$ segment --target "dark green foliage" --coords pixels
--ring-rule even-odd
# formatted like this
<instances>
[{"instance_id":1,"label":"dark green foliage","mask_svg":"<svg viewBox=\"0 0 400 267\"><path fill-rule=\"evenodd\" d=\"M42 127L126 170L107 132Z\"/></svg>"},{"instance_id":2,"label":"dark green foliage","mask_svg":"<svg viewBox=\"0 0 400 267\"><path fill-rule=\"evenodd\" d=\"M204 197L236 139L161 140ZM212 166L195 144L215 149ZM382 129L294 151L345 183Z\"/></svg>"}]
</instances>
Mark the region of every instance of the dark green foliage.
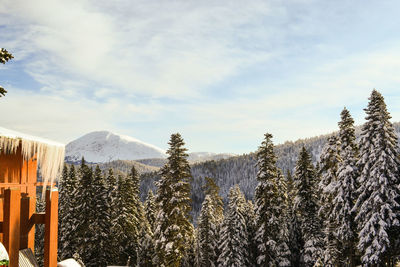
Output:
<instances>
[{"instance_id":1,"label":"dark green foliage","mask_svg":"<svg viewBox=\"0 0 400 267\"><path fill-rule=\"evenodd\" d=\"M186 148L184 148L184 142L180 134L172 134L169 144L170 146L167 152L168 156L168 161L165 166L161 169L161 179L157 184L158 188L156 201L159 205L156 219L155 244L157 256L154 261L160 266L180 266L188 253L188 249L193 240L193 226L190 221L191 201L190 182L191 178L190 167L187 158Z\"/></svg>"},{"instance_id":2,"label":"dark green foliage","mask_svg":"<svg viewBox=\"0 0 400 267\"><path fill-rule=\"evenodd\" d=\"M144 210L147 221L149 224L151 230L154 234L155 226L155 218L157 211L157 209L155 201L155 197L152 190L149 190L147 196L146 200L144 204Z\"/></svg>"},{"instance_id":3,"label":"dark green foliage","mask_svg":"<svg viewBox=\"0 0 400 267\"><path fill-rule=\"evenodd\" d=\"M36 224L35 227L35 256L39 264L42 263L43 265L44 261L44 244L45 232L44 225L42 224ZM45 202L42 198L38 197L37 196L36 203L36 211L37 213L41 212L45 212Z\"/></svg>"},{"instance_id":4,"label":"dark green foliage","mask_svg":"<svg viewBox=\"0 0 400 267\"><path fill-rule=\"evenodd\" d=\"M109 209L108 214L110 220L111 226L109 239L110 251L109 250L110 259L119 259L119 245L120 239L118 234L120 227L118 224L118 218L120 214L118 204L118 191L117 180L112 169L109 169L105 177L106 184L107 190L107 201ZM118 262L116 261L109 262L114 264Z\"/></svg>"},{"instance_id":5,"label":"dark green foliage","mask_svg":"<svg viewBox=\"0 0 400 267\"><path fill-rule=\"evenodd\" d=\"M11 53L9 53L6 49L2 48L1 48L0 53L0 63L4 64L13 58L14 58ZM4 88L0 86L0 97L4 96L7 92Z\"/></svg>"},{"instance_id":6,"label":"dark green foliage","mask_svg":"<svg viewBox=\"0 0 400 267\"><path fill-rule=\"evenodd\" d=\"M369 99L368 107L365 110L367 115L366 122L363 126L359 144L360 150L360 160L356 163L361 175L358 178L359 187L357 191L358 197L354 208L357 212L356 219L359 229L359 236L358 248L363 256L361 258L364 265L382 265L390 262L395 255L399 253L395 243L399 239L400 227L399 221L400 217L400 185L399 167L400 166L398 141L392 124L390 121L391 117L386 107L383 96L374 89Z\"/></svg>"},{"instance_id":7,"label":"dark green foliage","mask_svg":"<svg viewBox=\"0 0 400 267\"><path fill-rule=\"evenodd\" d=\"M232 187L229 194L229 200L228 205L220 235L221 240L220 245L220 249L221 253L218 258L218 266L225 267L236 266L234 267L244 266L248 266L248 245L247 240L248 236L245 218L243 215L244 211L245 199L238 186Z\"/></svg>"},{"instance_id":8,"label":"dark green foliage","mask_svg":"<svg viewBox=\"0 0 400 267\"><path fill-rule=\"evenodd\" d=\"M90 189L93 183L93 173L92 169L87 166L85 160L82 158L81 164L77 174L79 178L79 182L77 190L77 200L79 212L77 215L77 224L75 229L76 235L77 248L77 252L81 255L83 261L86 265L91 266L90 262L92 258L93 244L90 243L90 240L92 240L95 233L90 231L90 225L92 225L95 220L95 209L92 203L93 195L94 191Z\"/></svg>"},{"instance_id":9,"label":"dark green foliage","mask_svg":"<svg viewBox=\"0 0 400 267\"><path fill-rule=\"evenodd\" d=\"M257 230L256 219L255 208L252 201L248 200L245 204L243 209L243 213L246 225L247 233L247 266L251 267L253 266L257 266L257 257L258 253L256 237Z\"/></svg>"},{"instance_id":10,"label":"dark green foliage","mask_svg":"<svg viewBox=\"0 0 400 267\"><path fill-rule=\"evenodd\" d=\"M217 221L215 214L215 208L212 199L210 195L206 195L201 212L199 219L198 227L199 241L199 261L201 266L207 267L216 266L218 257L217 250L218 244L217 229L216 225Z\"/></svg>"},{"instance_id":11,"label":"dark green foliage","mask_svg":"<svg viewBox=\"0 0 400 267\"><path fill-rule=\"evenodd\" d=\"M205 177L205 184L203 187L204 193L205 195L209 195L211 199L213 208L214 208L214 213L216 221L217 227L222 223L224 216L223 214L224 210L224 206L222 198L219 194L220 189L218 185L215 183L214 179L209 177Z\"/></svg>"},{"instance_id":12,"label":"dark green foliage","mask_svg":"<svg viewBox=\"0 0 400 267\"><path fill-rule=\"evenodd\" d=\"M274 151L274 146L272 142L272 135L267 133L262 143L257 152L257 165L258 169L257 178L259 182L255 193L257 232L255 239L258 245L258 255L257 264L264 265L271 263L282 266L289 266L290 262L289 257L290 253L287 243L287 235L286 212L284 196L285 192L282 186L283 178L276 166L276 157Z\"/></svg>"},{"instance_id":13,"label":"dark green foliage","mask_svg":"<svg viewBox=\"0 0 400 267\"><path fill-rule=\"evenodd\" d=\"M59 183L60 200L59 205L59 219L60 225L59 229L60 235L59 253L62 259L72 257L77 250L77 245L76 227L78 224L77 217L80 212L78 208L79 203L77 201L77 197L78 181L76 175L75 168L73 165L68 169L65 165L62 177Z\"/></svg>"},{"instance_id":14,"label":"dark green foliage","mask_svg":"<svg viewBox=\"0 0 400 267\"><path fill-rule=\"evenodd\" d=\"M311 158L304 146L300 153L295 171L294 181L295 193L295 197L294 206L301 230L302 238L304 245L301 249L301 255L300 259L303 266L313 266L316 261L321 258L322 242L323 237L321 231L322 226L318 214L318 205L316 185L317 177L311 161Z\"/></svg>"},{"instance_id":15,"label":"dark green foliage","mask_svg":"<svg viewBox=\"0 0 400 267\"><path fill-rule=\"evenodd\" d=\"M137 263L138 261L138 266L143 267L150 267L157 266L152 263L155 252L154 249L154 245L152 233L151 234L150 228L145 227L141 227L140 233L139 235L138 254L138 258Z\"/></svg>"},{"instance_id":16,"label":"dark green foliage","mask_svg":"<svg viewBox=\"0 0 400 267\"><path fill-rule=\"evenodd\" d=\"M354 121L349 112L345 107L341 113L341 120L338 124L340 129L339 133L340 149L340 156L342 160L338 163L337 178L337 182L334 188L333 205L332 216L337 224L335 235L340 245L340 257L342 264L346 264L351 267L355 266L357 233L355 218L355 212L353 209L355 201L357 198L356 192L357 186L358 169L356 165L358 158L358 149L355 136Z\"/></svg>"},{"instance_id":17,"label":"dark green foliage","mask_svg":"<svg viewBox=\"0 0 400 267\"><path fill-rule=\"evenodd\" d=\"M136 250L139 243L139 237L141 224L145 219L142 205L139 199L139 178L136 170L133 166L130 173L124 180L121 176L118 182L118 198L117 202L119 211L118 224L121 231L116 233L120 239L119 244L119 259L120 264L126 263L130 257L131 263L135 264L137 260Z\"/></svg>"},{"instance_id":18,"label":"dark green foliage","mask_svg":"<svg viewBox=\"0 0 400 267\"><path fill-rule=\"evenodd\" d=\"M321 260L325 266L335 266L339 263L341 246L336 237L337 223L336 219L333 215L333 206L332 204L335 193L335 189L337 181L338 164L342 161L339 155L339 146L337 136L331 136L323 149L320 159L320 173L321 179L318 185L320 196L320 206L318 215L321 219L323 224L324 242L324 247Z\"/></svg>"},{"instance_id":19,"label":"dark green foliage","mask_svg":"<svg viewBox=\"0 0 400 267\"><path fill-rule=\"evenodd\" d=\"M94 257L89 262L95 266L106 266L111 258L112 254L110 253L112 248L110 244L109 239L111 235L111 231L110 210L108 200L108 191L100 168L96 166L93 178L93 183L91 187L93 191L93 199L91 200L93 208L95 209L95 214L93 222L90 226L90 231L94 233L91 243L95 246L90 254Z\"/></svg>"}]
</instances>

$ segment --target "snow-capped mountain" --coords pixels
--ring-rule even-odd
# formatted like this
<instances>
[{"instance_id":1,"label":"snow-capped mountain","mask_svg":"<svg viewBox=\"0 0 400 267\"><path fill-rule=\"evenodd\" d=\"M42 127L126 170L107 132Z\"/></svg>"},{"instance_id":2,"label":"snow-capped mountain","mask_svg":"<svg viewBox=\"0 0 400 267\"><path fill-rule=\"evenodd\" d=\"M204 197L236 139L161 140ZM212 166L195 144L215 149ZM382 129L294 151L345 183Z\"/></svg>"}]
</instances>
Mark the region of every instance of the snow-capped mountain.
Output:
<instances>
[{"instance_id":1,"label":"snow-capped mountain","mask_svg":"<svg viewBox=\"0 0 400 267\"><path fill-rule=\"evenodd\" d=\"M87 162L100 163L109 162L115 160L132 160L152 158L165 158L166 156L165 151L153 145L143 142L132 137L113 133L108 131L96 131L87 134L73 141L66 145L66 162L79 162L83 156Z\"/></svg>"}]
</instances>

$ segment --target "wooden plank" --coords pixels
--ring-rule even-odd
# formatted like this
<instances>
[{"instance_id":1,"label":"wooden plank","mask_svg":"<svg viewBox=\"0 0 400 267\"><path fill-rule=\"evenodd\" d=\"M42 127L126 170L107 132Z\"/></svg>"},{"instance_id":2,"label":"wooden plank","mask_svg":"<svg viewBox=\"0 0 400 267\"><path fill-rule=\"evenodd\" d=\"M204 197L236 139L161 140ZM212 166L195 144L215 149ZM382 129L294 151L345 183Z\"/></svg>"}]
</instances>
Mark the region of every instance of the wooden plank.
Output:
<instances>
[{"instance_id":1,"label":"wooden plank","mask_svg":"<svg viewBox=\"0 0 400 267\"><path fill-rule=\"evenodd\" d=\"M25 249L29 248L33 251L34 251L34 247L35 229L32 218L33 215L36 207L31 204L35 204L35 199L32 197L23 197L21 200L21 226L20 249Z\"/></svg>"},{"instance_id":2,"label":"wooden plank","mask_svg":"<svg viewBox=\"0 0 400 267\"><path fill-rule=\"evenodd\" d=\"M34 213L31 218L31 223L30 223L31 225L36 224L45 224L46 222L46 216L44 212L40 212L42 213Z\"/></svg>"},{"instance_id":3,"label":"wooden plank","mask_svg":"<svg viewBox=\"0 0 400 267\"><path fill-rule=\"evenodd\" d=\"M8 153L4 153L4 151L0 151L0 182L3 183L20 183L21 174L21 170L23 162L22 149L20 145L15 153L9 154Z\"/></svg>"},{"instance_id":4,"label":"wooden plank","mask_svg":"<svg viewBox=\"0 0 400 267\"><path fill-rule=\"evenodd\" d=\"M18 189L6 189L4 192L4 220L3 224L4 236L4 245L9 255L9 267L18 267L19 254L20 240L20 213L21 195L21 191Z\"/></svg>"},{"instance_id":5,"label":"wooden plank","mask_svg":"<svg viewBox=\"0 0 400 267\"><path fill-rule=\"evenodd\" d=\"M46 211L45 236L44 267L57 267L57 249L58 227L58 190L55 188L46 190Z\"/></svg>"}]
</instances>

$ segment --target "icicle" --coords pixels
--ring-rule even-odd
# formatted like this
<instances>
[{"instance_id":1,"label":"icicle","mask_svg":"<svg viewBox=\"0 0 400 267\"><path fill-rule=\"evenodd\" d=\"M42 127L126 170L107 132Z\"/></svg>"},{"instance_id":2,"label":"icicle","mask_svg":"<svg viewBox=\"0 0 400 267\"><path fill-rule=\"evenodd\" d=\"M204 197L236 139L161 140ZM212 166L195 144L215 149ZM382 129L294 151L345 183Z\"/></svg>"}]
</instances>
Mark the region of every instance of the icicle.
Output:
<instances>
[{"instance_id":1,"label":"icicle","mask_svg":"<svg viewBox=\"0 0 400 267\"><path fill-rule=\"evenodd\" d=\"M0 127L0 150L2 150L6 153L16 153L20 145L21 147L24 160L28 160L36 155L38 161L38 165L40 165L40 171L43 181L43 193L45 192L46 186L50 183L51 187L63 168L65 153L65 146L61 144L44 139L31 136L20 133L3 128Z\"/></svg>"}]
</instances>

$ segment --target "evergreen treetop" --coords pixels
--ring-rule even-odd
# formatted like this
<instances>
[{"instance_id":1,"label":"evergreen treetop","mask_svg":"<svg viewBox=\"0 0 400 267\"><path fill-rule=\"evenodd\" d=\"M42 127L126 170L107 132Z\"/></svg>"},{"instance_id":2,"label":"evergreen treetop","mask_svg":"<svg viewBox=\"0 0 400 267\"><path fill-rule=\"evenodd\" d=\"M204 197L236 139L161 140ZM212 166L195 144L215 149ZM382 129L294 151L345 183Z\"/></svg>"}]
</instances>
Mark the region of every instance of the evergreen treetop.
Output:
<instances>
[{"instance_id":1,"label":"evergreen treetop","mask_svg":"<svg viewBox=\"0 0 400 267\"><path fill-rule=\"evenodd\" d=\"M357 161L357 154L358 148L356 141L354 126L354 121L349 112L345 107L341 113L341 120L338 124L340 129L339 133L340 147L340 156L341 160L338 164L337 169L337 181L333 193L332 206L332 212L329 217L336 222L335 235L341 247L341 252L340 256L342 264L346 264L351 267L355 265L356 242L357 232L355 220L355 213L353 209L356 197L358 170L356 165Z\"/></svg>"},{"instance_id":2,"label":"evergreen treetop","mask_svg":"<svg viewBox=\"0 0 400 267\"><path fill-rule=\"evenodd\" d=\"M159 266L179 266L186 257L194 238L193 233L194 233L193 226L190 221L191 201L190 194L191 189L190 184L191 176L189 163L187 159L187 150L184 146L184 142L180 134L176 133L171 135L169 143L170 147L167 151L168 156L167 162L161 170L161 178L157 183L158 188L156 201L159 205L156 219L155 242L157 256L154 260Z\"/></svg>"},{"instance_id":3,"label":"evergreen treetop","mask_svg":"<svg viewBox=\"0 0 400 267\"><path fill-rule=\"evenodd\" d=\"M357 163L360 173L358 180L359 187L357 191L358 195L354 210L357 210L356 220L359 226L359 237L358 248L362 253L362 262L366 265L375 265L384 264L385 260L389 258L395 249L395 239L398 239L399 233L392 235L393 230L399 228L399 212L400 208L399 201L400 197L399 186L400 182L399 175L399 148L397 144L397 138L393 126L390 121L391 117L388 111L382 95L378 91L373 90L369 99L368 107L365 110L367 115L365 124L363 126L360 141L360 157Z\"/></svg>"}]
</instances>

